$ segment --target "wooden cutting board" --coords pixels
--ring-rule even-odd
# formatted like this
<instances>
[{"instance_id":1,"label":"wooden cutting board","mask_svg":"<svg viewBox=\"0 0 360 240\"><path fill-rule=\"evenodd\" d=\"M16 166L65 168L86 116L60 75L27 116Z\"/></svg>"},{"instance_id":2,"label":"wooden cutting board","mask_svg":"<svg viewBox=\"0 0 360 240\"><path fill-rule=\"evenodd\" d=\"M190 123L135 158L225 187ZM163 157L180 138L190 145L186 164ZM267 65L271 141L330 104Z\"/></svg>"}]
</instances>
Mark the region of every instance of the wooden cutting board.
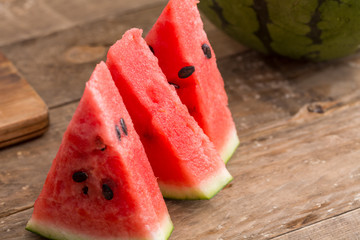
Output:
<instances>
[{"instance_id":1,"label":"wooden cutting board","mask_svg":"<svg viewBox=\"0 0 360 240\"><path fill-rule=\"evenodd\" d=\"M45 103L35 91L19 73L13 64L0 52L0 148L26 140L43 134L47 129L49 124L48 109Z\"/></svg>"}]
</instances>

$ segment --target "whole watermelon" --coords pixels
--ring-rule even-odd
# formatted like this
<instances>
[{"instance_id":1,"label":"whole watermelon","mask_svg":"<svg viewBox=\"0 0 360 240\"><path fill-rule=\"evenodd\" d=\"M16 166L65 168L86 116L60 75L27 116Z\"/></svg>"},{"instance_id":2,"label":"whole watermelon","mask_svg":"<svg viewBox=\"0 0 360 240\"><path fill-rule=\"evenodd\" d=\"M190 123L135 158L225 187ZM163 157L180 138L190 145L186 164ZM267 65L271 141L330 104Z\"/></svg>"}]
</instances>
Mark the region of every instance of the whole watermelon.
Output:
<instances>
[{"instance_id":1,"label":"whole watermelon","mask_svg":"<svg viewBox=\"0 0 360 240\"><path fill-rule=\"evenodd\" d=\"M359 48L360 42L360 0L200 0L199 7L212 22L241 43L264 53L274 53L297 59L307 59L317 61L327 60L342 57L355 52Z\"/></svg>"}]
</instances>

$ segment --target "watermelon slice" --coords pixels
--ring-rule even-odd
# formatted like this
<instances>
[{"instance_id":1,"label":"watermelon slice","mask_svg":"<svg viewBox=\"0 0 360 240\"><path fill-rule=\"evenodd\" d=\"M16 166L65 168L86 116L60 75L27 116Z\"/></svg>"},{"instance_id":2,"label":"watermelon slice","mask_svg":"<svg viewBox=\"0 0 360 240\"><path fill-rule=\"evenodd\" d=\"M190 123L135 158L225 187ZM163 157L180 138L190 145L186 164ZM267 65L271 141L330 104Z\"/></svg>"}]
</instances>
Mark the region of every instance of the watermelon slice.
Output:
<instances>
[{"instance_id":1,"label":"watermelon slice","mask_svg":"<svg viewBox=\"0 0 360 240\"><path fill-rule=\"evenodd\" d=\"M135 128L140 137L164 197L179 199L208 199L213 196L232 179L220 156L216 151L214 146L195 121L189 114L185 106L181 102L176 93L174 86L169 85L158 64L157 58L153 55L145 41L141 36L143 30L137 29L131 29L124 34L123 38L111 47L107 56L107 64L111 72L116 85L133 120Z\"/></svg>"},{"instance_id":2,"label":"watermelon slice","mask_svg":"<svg viewBox=\"0 0 360 240\"><path fill-rule=\"evenodd\" d=\"M52 239L104 239L108 240L125 239L167 239L173 228L167 209L142 145L120 96L114 84L107 66L102 62L96 68L85 88L84 94L70 123L65 133L59 150L54 160L41 193L35 203L33 215L27 225L26 229Z\"/></svg>"},{"instance_id":3,"label":"watermelon slice","mask_svg":"<svg viewBox=\"0 0 360 240\"><path fill-rule=\"evenodd\" d=\"M239 144L239 141L234 123L228 105L228 101L226 93L224 89L224 83L220 73L217 67L215 55L205 33L197 6L198 0L170 0L155 24L146 37L147 42L159 60L159 65L170 83L176 86L177 92L181 100L187 107L190 113L195 119L203 130L214 144L224 161L227 162L230 158Z\"/></svg>"}]
</instances>

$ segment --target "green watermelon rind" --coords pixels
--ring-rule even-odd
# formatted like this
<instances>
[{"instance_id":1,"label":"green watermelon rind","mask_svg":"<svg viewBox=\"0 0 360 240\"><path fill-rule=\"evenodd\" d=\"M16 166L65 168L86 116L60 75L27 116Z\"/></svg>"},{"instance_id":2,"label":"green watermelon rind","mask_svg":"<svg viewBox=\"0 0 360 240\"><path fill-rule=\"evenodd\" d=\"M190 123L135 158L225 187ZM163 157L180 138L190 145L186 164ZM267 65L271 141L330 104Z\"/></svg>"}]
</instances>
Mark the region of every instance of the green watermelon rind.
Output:
<instances>
[{"instance_id":1,"label":"green watermelon rind","mask_svg":"<svg viewBox=\"0 0 360 240\"><path fill-rule=\"evenodd\" d=\"M359 51L360 35L358 24L360 18L360 1L356 0L344 0L340 1L330 0L285 1L273 0L249 0L245 1L231 0L201 0L198 6L209 19L218 27L230 36L245 45L264 53L274 53L296 59L319 61L334 59L346 56Z\"/></svg>"},{"instance_id":2,"label":"green watermelon rind","mask_svg":"<svg viewBox=\"0 0 360 240\"><path fill-rule=\"evenodd\" d=\"M224 145L223 149L220 153L220 155L224 162L226 164L230 159L235 152L240 143L237 133L235 128L234 130L230 132L227 144Z\"/></svg>"},{"instance_id":3,"label":"green watermelon rind","mask_svg":"<svg viewBox=\"0 0 360 240\"><path fill-rule=\"evenodd\" d=\"M49 239L57 240L61 239L82 240L97 240L101 239L98 236L94 237L88 235L84 235L73 233L68 230L62 230L58 227L48 223L39 221L39 222L31 218L24 229ZM159 231L154 233L152 239L154 240L163 239L158 236L165 236L164 240L170 239L169 238L174 229L173 223L168 215L164 219L162 226L165 226ZM101 238L104 240L128 240L129 238ZM148 238L131 238L133 240L151 240Z\"/></svg>"},{"instance_id":4,"label":"green watermelon rind","mask_svg":"<svg viewBox=\"0 0 360 240\"><path fill-rule=\"evenodd\" d=\"M219 172L208 179L203 181L199 185L191 187L186 187L166 184L159 181L159 186L162 193L163 197L168 199L183 200L208 200L215 196L216 194L233 180L233 178L228 171L227 171L225 167L221 168Z\"/></svg>"}]
</instances>

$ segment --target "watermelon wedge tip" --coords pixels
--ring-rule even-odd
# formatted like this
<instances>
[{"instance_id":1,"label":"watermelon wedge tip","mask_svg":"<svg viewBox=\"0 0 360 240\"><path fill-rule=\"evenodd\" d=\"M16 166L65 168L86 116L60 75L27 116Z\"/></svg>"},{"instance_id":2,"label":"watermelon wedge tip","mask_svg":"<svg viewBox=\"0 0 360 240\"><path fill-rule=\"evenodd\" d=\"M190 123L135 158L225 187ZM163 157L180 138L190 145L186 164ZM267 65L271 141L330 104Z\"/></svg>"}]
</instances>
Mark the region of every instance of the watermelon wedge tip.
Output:
<instances>
[{"instance_id":1,"label":"watermelon wedge tip","mask_svg":"<svg viewBox=\"0 0 360 240\"><path fill-rule=\"evenodd\" d=\"M83 95L72 119L64 135L58 152L53 162L42 190L34 206L33 214L26 227L30 231L51 239L73 239L122 240L126 239L151 240L168 239L172 231L173 226L164 201L140 140L133 126L131 119L115 86L107 66L102 62L95 69L90 79L87 83Z\"/></svg>"},{"instance_id":2,"label":"watermelon wedge tip","mask_svg":"<svg viewBox=\"0 0 360 240\"><path fill-rule=\"evenodd\" d=\"M172 85L176 86L176 90L182 102L187 106L189 113L193 116L205 133L214 144L225 163L229 160L239 144L239 140L231 113L228 107L228 99L224 87L224 82L216 63L216 57L211 45L203 28L203 24L197 6L198 0L170 0L154 25L147 35L145 39L159 61L159 64L167 79Z\"/></svg>"},{"instance_id":3,"label":"watermelon wedge tip","mask_svg":"<svg viewBox=\"0 0 360 240\"><path fill-rule=\"evenodd\" d=\"M165 76L158 65L158 61L141 35L143 30L137 29L131 29L124 34L121 40L117 41L109 50L106 63L111 71L113 78L134 123L135 128L140 137L161 190L164 197L178 199L209 199L232 180L232 176L228 172L223 161L214 146L180 100L173 85L169 84Z\"/></svg>"}]
</instances>

